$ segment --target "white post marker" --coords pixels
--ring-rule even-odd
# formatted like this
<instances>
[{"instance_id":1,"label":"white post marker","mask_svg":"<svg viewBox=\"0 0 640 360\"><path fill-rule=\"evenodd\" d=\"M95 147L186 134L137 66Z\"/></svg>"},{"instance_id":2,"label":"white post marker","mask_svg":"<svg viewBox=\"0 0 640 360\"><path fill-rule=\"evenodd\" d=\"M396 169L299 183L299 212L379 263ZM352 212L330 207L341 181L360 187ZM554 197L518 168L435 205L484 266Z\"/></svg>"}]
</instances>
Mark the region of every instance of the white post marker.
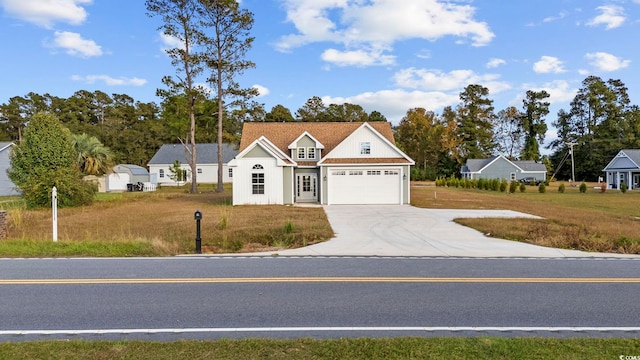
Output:
<instances>
[{"instance_id":1,"label":"white post marker","mask_svg":"<svg viewBox=\"0 0 640 360\"><path fill-rule=\"evenodd\" d=\"M57 242L58 238L58 234L57 213L57 188L54 186L52 189L52 223L53 242Z\"/></svg>"}]
</instances>

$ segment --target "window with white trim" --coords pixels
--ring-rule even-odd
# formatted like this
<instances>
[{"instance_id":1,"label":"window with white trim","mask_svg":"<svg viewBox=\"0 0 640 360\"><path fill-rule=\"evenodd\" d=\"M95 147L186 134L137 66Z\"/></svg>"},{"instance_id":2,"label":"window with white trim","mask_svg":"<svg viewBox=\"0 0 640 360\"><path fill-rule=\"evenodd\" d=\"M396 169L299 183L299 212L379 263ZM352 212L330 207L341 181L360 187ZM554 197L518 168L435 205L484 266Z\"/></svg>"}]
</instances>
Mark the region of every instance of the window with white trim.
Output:
<instances>
[{"instance_id":1,"label":"window with white trim","mask_svg":"<svg viewBox=\"0 0 640 360\"><path fill-rule=\"evenodd\" d=\"M371 153L371 146L370 142L364 142L360 143L360 154L363 155L370 155Z\"/></svg>"},{"instance_id":2,"label":"window with white trim","mask_svg":"<svg viewBox=\"0 0 640 360\"><path fill-rule=\"evenodd\" d=\"M163 178L165 177L165 173L164 169L159 169L159 178Z\"/></svg>"},{"instance_id":3,"label":"window with white trim","mask_svg":"<svg viewBox=\"0 0 640 360\"><path fill-rule=\"evenodd\" d=\"M310 159L316 159L316 148L312 147L308 147L310 148L307 148L307 158Z\"/></svg>"},{"instance_id":4,"label":"window with white trim","mask_svg":"<svg viewBox=\"0 0 640 360\"><path fill-rule=\"evenodd\" d=\"M261 164L257 164L253 166L254 173L252 171L252 194L256 195L260 195L265 193L265 179L264 168Z\"/></svg>"},{"instance_id":5,"label":"window with white trim","mask_svg":"<svg viewBox=\"0 0 640 360\"><path fill-rule=\"evenodd\" d=\"M517 173L514 172L510 173L510 179L511 181L515 181L516 179L516 174Z\"/></svg>"},{"instance_id":6,"label":"window with white trim","mask_svg":"<svg viewBox=\"0 0 640 360\"><path fill-rule=\"evenodd\" d=\"M228 174L229 178L232 178L233 176L233 170L232 168L228 168Z\"/></svg>"},{"instance_id":7,"label":"window with white trim","mask_svg":"<svg viewBox=\"0 0 640 360\"><path fill-rule=\"evenodd\" d=\"M201 168L198 168L197 170L197 174L202 174L202 172L203 172Z\"/></svg>"},{"instance_id":8,"label":"window with white trim","mask_svg":"<svg viewBox=\"0 0 640 360\"><path fill-rule=\"evenodd\" d=\"M306 158L305 153L305 148L303 147L301 147L297 149L297 158L300 159L304 159Z\"/></svg>"}]
</instances>

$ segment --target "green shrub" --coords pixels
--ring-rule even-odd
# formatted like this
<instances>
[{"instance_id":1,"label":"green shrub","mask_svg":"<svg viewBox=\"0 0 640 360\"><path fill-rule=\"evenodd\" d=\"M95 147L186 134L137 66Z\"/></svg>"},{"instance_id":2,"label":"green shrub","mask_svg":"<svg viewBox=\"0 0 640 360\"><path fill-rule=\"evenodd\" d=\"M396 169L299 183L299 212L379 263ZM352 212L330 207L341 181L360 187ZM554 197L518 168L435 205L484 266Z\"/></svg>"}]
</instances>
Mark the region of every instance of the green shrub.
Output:
<instances>
[{"instance_id":1,"label":"green shrub","mask_svg":"<svg viewBox=\"0 0 640 360\"><path fill-rule=\"evenodd\" d=\"M628 189L627 185L624 183L622 183L620 187L620 189L623 194L626 193L626 192Z\"/></svg>"},{"instance_id":2,"label":"green shrub","mask_svg":"<svg viewBox=\"0 0 640 360\"><path fill-rule=\"evenodd\" d=\"M544 182L540 183L540 184L538 188L539 193L545 193L546 191L546 186Z\"/></svg>"},{"instance_id":3,"label":"green shrub","mask_svg":"<svg viewBox=\"0 0 640 360\"><path fill-rule=\"evenodd\" d=\"M509 192L511 193L515 193L518 187L518 183L515 181L511 181L510 185L509 186Z\"/></svg>"},{"instance_id":4,"label":"green shrub","mask_svg":"<svg viewBox=\"0 0 640 360\"><path fill-rule=\"evenodd\" d=\"M526 185L523 183L521 183L519 187L520 192L523 193L526 191Z\"/></svg>"},{"instance_id":5,"label":"green shrub","mask_svg":"<svg viewBox=\"0 0 640 360\"><path fill-rule=\"evenodd\" d=\"M496 192L499 191L500 187L500 180L496 178L491 180L491 190Z\"/></svg>"},{"instance_id":6,"label":"green shrub","mask_svg":"<svg viewBox=\"0 0 640 360\"><path fill-rule=\"evenodd\" d=\"M51 207L51 194L53 186L57 187L58 201L58 207L64 207L86 205L91 204L98 187L82 180L82 176L77 164L77 154L73 145L71 133L54 115L45 113L37 113L30 118L29 124L25 129L24 135L21 143L15 146L10 156L11 162L11 169L8 173L9 177L20 190L28 208Z\"/></svg>"},{"instance_id":7,"label":"green shrub","mask_svg":"<svg viewBox=\"0 0 640 360\"><path fill-rule=\"evenodd\" d=\"M558 188L558 192L563 193L565 192L565 184L563 183L561 183Z\"/></svg>"},{"instance_id":8,"label":"green shrub","mask_svg":"<svg viewBox=\"0 0 640 360\"><path fill-rule=\"evenodd\" d=\"M500 192L505 192L507 190L508 184L506 179L502 179L501 183L500 184Z\"/></svg>"},{"instance_id":9,"label":"green shrub","mask_svg":"<svg viewBox=\"0 0 640 360\"><path fill-rule=\"evenodd\" d=\"M587 187L586 183L582 182L579 188L580 193L586 193L587 189Z\"/></svg>"}]
</instances>

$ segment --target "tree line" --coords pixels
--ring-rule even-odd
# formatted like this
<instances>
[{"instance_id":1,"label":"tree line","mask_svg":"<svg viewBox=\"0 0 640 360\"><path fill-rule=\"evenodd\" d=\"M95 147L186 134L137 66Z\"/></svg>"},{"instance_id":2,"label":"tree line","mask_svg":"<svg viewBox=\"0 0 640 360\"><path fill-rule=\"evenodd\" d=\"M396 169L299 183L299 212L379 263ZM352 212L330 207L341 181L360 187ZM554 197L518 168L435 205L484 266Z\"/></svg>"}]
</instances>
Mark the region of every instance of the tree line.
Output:
<instances>
[{"instance_id":1,"label":"tree line","mask_svg":"<svg viewBox=\"0 0 640 360\"><path fill-rule=\"evenodd\" d=\"M440 114L423 108L409 109L394 130L396 141L401 149L416 161L413 179L432 179L458 175L461 166L470 158L483 158L501 154L510 159L543 161L548 167L549 175L557 171L556 178L568 179L572 176L568 144L573 144L576 180L594 180L603 175L601 171L619 150L626 148L640 148L640 108L631 104L624 82L617 80L603 80L594 76L588 76L567 109L561 109L552 124L558 131L558 138L546 145L551 151L550 156L541 156L540 145L548 128L546 119L549 113L548 93L544 91L527 91L521 107L511 106L496 112L487 88L476 84L468 85L460 94L460 103L456 106L445 107ZM1 140L19 142L30 118L39 111L54 114L73 134L85 134L96 138L109 148L116 163L129 163L144 166L163 143L176 143L189 132L186 109L187 97L182 95L167 96L160 104L140 102L125 94L107 94L103 92L80 90L68 98L30 93L25 96L12 97L8 102L0 105ZM224 142L239 144L242 123L246 121L273 122L312 121L387 121L379 111L366 112L359 104L324 104L320 97L313 96L294 112L282 105L277 105L267 112L262 104L251 102L242 107L224 113L222 129ZM194 114L197 129L196 142L215 142L217 135L217 103L213 100L203 100L196 103ZM564 160L564 166L557 168Z\"/></svg>"},{"instance_id":2,"label":"tree line","mask_svg":"<svg viewBox=\"0 0 640 360\"><path fill-rule=\"evenodd\" d=\"M596 181L609 161L623 148L640 148L640 107L631 104L626 86L621 80L611 79L606 81L596 76L587 76L568 108L559 110L556 119L550 123L558 130L558 137L547 145L551 155L541 156L540 148L548 129L547 118L549 111L548 93L543 90L526 92L521 107L511 106L496 112L487 88L476 84L468 85L460 94L460 103L454 107L445 107L441 114L421 108L409 109L395 129L396 140L402 150L416 161L412 179L434 179L440 177L458 176L460 168L468 159L483 158L500 155L512 160L530 160L542 162L547 166L549 176L558 179L572 179L570 153L572 148L575 171L575 181Z\"/></svg>"}]
</instances>

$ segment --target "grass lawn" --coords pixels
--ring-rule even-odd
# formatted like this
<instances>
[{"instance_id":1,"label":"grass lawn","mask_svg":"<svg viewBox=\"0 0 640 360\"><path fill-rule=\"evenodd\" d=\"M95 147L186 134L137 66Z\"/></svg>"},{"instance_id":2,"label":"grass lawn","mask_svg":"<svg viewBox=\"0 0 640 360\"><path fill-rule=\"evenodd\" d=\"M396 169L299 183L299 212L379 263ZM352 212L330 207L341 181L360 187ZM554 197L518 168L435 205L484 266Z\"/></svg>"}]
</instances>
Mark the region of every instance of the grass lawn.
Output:
<instances>
[{"instance_id":1,"label":"grass lawn","mask_svg":"<svg viewBox=\"0 0 640 360\"><path fill-rule=\"evenodd\" d=\"M299 247L330 239L334 235L321 207L265 206L231 206L231 188L226 186L224 193L214 193L212 185L202 185L199 194L187 194L187 188L166 187L153 193L129 193L99 194L95 203L89 207L59 209L59 242L52 243L51 209L26 210L20 198L6 198L0 201L0 208L8 210L8 238L0 241L0 257L126 256L163 256L195 252L195 210L202 211L202 248L205 253L255 252ZM495 237L560 248L590 251L640 254L640 191L619 192L610 190L602 193L591 183L586 193L580 193L577 187L566 186L565 193L558 193L558 184L551 184L545 193L539 193L537 187L528 186L525 192L508 193L471 189L437 187L430 183L414 183L411 192L413 206L431 208L508 209L541 216L543 220L521 219L456 219L458 223L471 227Z\"/></svg>"},{"instance_id":2,"label":"grass lawn","mask_svg":"<svg viewBox=\"0 0 640 360\"><path fill-rule=\"evenodd\" d=\"M188 194L185 188L174 188L166 187L159 191L146 193L136 192L129 193L99 194L97 200L92 206L58 209L58 243L52 243L51 209L26 210L19 200L8 200L0 204L4 208L8 210L8 239L0 241L0 257L119 256L163 256L195 252L196 223L193 216L197 209L203 213L201 228L203 252L214 253L249 252L303 246L332 238L333 233L322 208L282 206L231 206L231 190L227 187L223 193L215 193L212 186L200 186L201 194Z\"/></svg>"},{"instance_id":3,"label":"grass lawn","mask_svg":"<svg viewBox=\"0 0 640 360\"><path fill-rule=\"evenodd\" d=\"M14 343L0 344L0 358L7 359L165 359L379 359L562 359L620 359L622 355L631 357L640 355L640 341L633 339L552 339L530 338L513 339L493 338L414 338L368 339L354 339L316 340L309 339L287 340L262 340L258 339L205 341L184 341L161 343L132 341L126 342L87 342L77 341L63 342L57 341Z\"/></svg>"}]
</instances>

